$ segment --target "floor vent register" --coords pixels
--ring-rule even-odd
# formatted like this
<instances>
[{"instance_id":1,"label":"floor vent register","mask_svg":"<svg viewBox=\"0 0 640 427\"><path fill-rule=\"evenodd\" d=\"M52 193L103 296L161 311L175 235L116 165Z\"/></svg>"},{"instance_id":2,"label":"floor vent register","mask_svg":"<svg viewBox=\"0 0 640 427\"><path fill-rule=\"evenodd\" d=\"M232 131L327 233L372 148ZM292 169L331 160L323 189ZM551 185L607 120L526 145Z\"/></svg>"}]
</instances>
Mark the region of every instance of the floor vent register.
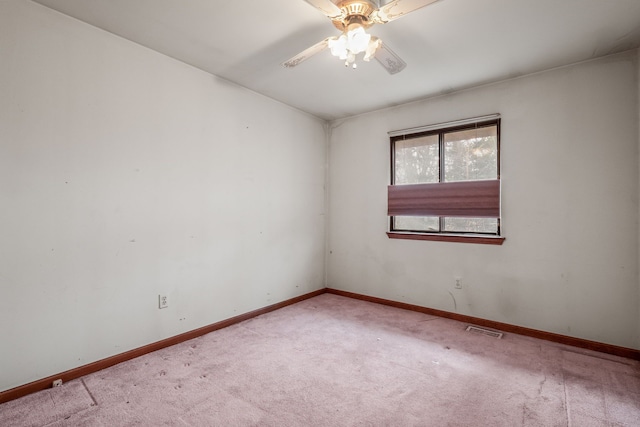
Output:
<instances>
[{"instance_id":1,"label":"floor vent register","mask_svg":"<svg viewBox=\"0 0 640 427\"><path fill-rule=\"evenodd\" d=\"M503 333L494 331L493 330L485 329L480 327L468 325L466 329L467 332L472 332L481 334L500 339L503 337Z\"/></svg>"}]
</instances>

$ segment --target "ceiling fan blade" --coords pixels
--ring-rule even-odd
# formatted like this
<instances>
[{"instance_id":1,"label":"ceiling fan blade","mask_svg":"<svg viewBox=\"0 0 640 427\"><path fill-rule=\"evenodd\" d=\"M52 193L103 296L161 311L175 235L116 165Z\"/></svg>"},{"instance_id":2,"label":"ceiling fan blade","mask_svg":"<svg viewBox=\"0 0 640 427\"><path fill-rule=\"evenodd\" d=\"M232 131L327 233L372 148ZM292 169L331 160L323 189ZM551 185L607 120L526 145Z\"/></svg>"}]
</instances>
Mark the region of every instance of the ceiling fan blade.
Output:
<instances>
[{"instance_id":1,"label":"ceiling fan blade","mask_svg":"<svg viewBox=\"0 0 640 427\"><path fill-rule=\"evenodd\" d=\"M291 68L296 66L310 57L324 50L328 47L328 43L330 39L335 39L335 37L329 37L325 39L306 49L285 62L281 65L287 68Z\"/></svg>"},{"instance_id":2,"label":"ceiling fan blade","mask_svg":"<svg viewBox=\"0 0 640 427\"><path fill-rule=\"evenodd\" d=\"M335 4L329 0L304 0L319 10L328 17L332 19L340 18L342 15L340 8Z\"/></svg>"},{"instance_id":3,"label":"ceiling fan blade","mask_svg":"<svg viewBox=\"0 0 640 427\"><path fill-rule=\"evenodd\" d=\"M385 44L383 42L375 55L375 59L392 75L398 73L404 69L407 64L394 52Z\"/></svg>"},{"instance_id":4,"label":"ceiling fan blade","mask_svg":"<svg viewBox=\"0 0 640 427\"><path fill-rule=\"evenodd\" d=\"M373 13L373 20L377 23L386 23L401 17L420 8L421 8L429 5L439 0L395 0L381 7Z\"/></svg>"}]
</instances>

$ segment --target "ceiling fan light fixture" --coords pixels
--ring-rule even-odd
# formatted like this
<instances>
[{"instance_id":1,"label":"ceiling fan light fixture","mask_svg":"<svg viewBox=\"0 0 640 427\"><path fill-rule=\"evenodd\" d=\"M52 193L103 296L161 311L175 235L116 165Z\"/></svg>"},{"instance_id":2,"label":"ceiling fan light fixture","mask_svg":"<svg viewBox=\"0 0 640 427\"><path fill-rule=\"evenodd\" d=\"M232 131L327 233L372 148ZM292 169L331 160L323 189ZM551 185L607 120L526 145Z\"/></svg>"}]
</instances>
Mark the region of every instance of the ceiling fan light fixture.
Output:
<instances>
[{"instance_id":1,"label":"ceiling fan light fixture","mask_svg":"<svg viewBox=\"0 0 640 427\"><path fill-rule=\"evenodd\" d=\"M353 65L353 69L357 67L355 62L357 55L365 51L364 60L368 61L373 57L380 46L381 42L377 37L373 37L365 31L365 28L359 23L352 23L341 36L328 40L328 45L332 55L337 57L342 60L345 60L345 66Z\"/></svg>"}]
</instances>

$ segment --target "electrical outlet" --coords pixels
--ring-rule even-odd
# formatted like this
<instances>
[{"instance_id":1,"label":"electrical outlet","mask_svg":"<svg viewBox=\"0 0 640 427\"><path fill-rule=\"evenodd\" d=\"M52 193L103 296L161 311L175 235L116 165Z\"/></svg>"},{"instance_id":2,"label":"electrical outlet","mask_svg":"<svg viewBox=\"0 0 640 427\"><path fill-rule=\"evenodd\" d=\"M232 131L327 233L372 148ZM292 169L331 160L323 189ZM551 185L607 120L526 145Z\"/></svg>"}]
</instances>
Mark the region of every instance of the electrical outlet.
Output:
<instances>
[{"instance_id":1,"label":"electrical outlet","mask_svg":"<svg viewBox=\"0 0 640 427\"><path fill-rule=\"evenodd\" d=\"M456 277L455 280L455 289L462 289L462 278L458 277Z\"/></svg>"},{"instance_id":2,"label":"electrical outlet","mask_svg":"<svg viewBox=\"0 0 640 427\"><path fill-rule=\"evenodd\" d=\"M159 295L159 309L167 308L168 306L168 296L166 295L161 295L163 294Z\"/></svg>"},{"instance_id":3,"label":"electrical outlet","mask_svg":"<svg viewBox=\"0 0 640 427\"><path fill-rule=\"evenodd\" d=\"M63 383L62 379L57 379L52 382L52 387L61 387Z\"/></svg>"}]
</instances>

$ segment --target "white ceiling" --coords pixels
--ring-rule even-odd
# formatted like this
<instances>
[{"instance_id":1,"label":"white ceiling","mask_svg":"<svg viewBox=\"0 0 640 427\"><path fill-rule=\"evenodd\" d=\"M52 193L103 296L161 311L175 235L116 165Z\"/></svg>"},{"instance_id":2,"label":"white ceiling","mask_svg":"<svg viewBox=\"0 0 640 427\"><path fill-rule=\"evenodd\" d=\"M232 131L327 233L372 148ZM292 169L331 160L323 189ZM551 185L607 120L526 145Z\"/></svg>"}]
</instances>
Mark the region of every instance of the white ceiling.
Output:
<instances>
[{"instance_id":1,"label":"white ceiling","mask_svg":"<svg viewBox=\"0 0 640 427\"><path fill-rule=\"evenodd\" d=\"M347 68L327 50L288 70L279 64L328 36L340 35L329 19L303 0L33 0L44 5L324 119L332 120L453 91L640 47L640 0L441 0L390 23L372 27L369 32L379 37L408 64L406 70L391 76L375 61L360 64L356 70Z\"/></svg>"}]
</instances>

